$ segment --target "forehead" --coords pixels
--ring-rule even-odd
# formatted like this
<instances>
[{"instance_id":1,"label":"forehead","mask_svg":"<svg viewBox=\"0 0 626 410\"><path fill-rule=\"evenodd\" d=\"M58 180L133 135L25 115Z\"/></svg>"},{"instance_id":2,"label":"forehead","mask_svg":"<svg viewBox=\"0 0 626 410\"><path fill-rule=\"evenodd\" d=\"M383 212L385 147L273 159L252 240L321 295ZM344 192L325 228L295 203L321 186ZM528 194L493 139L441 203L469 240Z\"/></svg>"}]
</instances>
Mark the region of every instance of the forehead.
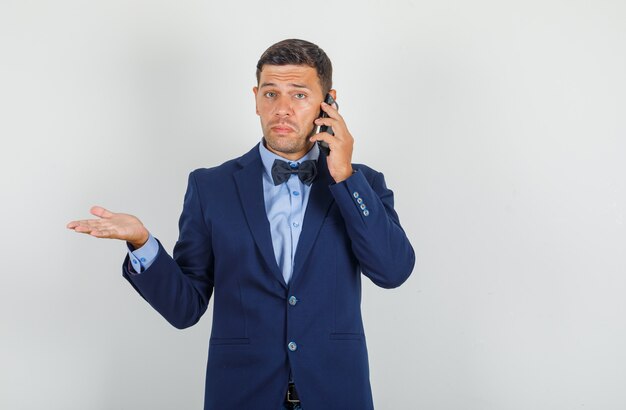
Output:
<instances>
[{"instance_id":1,"label":"forehead","mask_svg":"<svg viewBox=\"0 0 626 410\"><path fill-rule=\"evenodd\" d=\"M297 84L305 86L311 89L317 88L322 88L315 68L304 65L269 65L267 64L262 67L259 80L259 87L267 84L282 85Z\"/></svg>"}]
</instances>

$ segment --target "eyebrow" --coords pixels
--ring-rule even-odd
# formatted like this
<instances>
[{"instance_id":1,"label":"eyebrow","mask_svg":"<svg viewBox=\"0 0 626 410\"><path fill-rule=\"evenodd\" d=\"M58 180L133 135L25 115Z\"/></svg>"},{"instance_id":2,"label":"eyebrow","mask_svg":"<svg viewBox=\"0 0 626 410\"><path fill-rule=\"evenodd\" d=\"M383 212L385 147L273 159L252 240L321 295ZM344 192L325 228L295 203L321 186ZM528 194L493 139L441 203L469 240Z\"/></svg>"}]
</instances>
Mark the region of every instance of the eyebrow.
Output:
<instances>
[{"instance_id":1,"label":"eyebrow","mask_svg":"<svg viewBox=\"0 0 626 410\"><path fill-rule=\"evenodd\" d=\"M289 83L288 86L295 88L300 88L309 90L309 87L303 84L291 83ZM277 87L277 85L278 84L269 82L270 83L262 83L259 88L270 87Z\"/></svg>"}]
</instances>

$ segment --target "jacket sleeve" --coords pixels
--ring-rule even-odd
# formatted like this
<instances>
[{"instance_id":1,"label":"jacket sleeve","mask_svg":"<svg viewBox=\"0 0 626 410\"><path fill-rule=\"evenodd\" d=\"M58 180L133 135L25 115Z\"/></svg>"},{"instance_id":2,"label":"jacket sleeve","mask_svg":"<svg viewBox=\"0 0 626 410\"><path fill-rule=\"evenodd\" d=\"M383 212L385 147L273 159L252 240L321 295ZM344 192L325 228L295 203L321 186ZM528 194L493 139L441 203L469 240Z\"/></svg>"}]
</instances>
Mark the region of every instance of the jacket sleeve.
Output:
<instances>
[{"instance_id":1,"label":"jacket sleeve","mask_svg":"<svg viewBox=\"0 0 626 410\"><path fill-rule=\"evenodd\" d=\"M412 271L415 263L415 253L405 233L400 225L398 216L394 209L393 192L386 187L383 174L375 171L369 182L362 170L357 170L351 177L340 183L331 185L330 189L345 221L347 231L352 243L352 249L360 264L362 273L379 286L385 288L392 288L400 286L408 278Z\"/></svg>"},{"instance_id":2,"label":"jacket sleeve","mask_svg":"<svg viewBox=\"0 0 626 410\"><path fill-rule=\"evenodd\" d=\"M123 275L144 299L170 323L177 328L181 329L194 325L206 311L213 289L213 257L210 228L203 215L203 211L194 174L190 173L189 179L182 212L179 222L179 237L174 249L173 258L169 256L160 243L157 256L152 265L140 274L132 274L128 255L123 264Z\"/></svg>"}]
</instances>

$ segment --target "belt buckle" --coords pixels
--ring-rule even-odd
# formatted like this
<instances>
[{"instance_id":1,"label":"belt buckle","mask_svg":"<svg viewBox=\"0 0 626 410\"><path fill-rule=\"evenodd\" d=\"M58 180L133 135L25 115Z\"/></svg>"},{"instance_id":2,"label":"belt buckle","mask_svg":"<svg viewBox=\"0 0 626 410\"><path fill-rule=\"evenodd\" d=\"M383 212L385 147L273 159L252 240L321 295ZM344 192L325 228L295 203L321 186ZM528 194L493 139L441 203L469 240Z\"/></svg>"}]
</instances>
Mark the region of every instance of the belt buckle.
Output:
<instances>
[{"instance_id":1,"label":"belt buckle","mask_svg":"<svg viewBox=\"0 0 626 410\"><path fill-rule=\"evenodd\" d=\"M295 384L290 382L288 386L287 395L287 399L286 397L287 402L295 404L299 404L300 402L299 397L298 399L297 393L295 389Z\"/></svg>"}]
</instances>

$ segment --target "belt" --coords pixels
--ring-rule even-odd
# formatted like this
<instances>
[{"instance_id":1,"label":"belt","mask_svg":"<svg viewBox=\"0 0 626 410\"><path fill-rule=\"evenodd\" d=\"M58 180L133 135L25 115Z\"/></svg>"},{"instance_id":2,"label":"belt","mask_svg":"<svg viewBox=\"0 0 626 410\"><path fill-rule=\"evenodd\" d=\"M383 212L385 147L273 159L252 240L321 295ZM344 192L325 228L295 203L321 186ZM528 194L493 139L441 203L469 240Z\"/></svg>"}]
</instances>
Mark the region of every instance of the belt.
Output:
<instances>
[{"instance_id":1,"label":"belt","mask_svg":"<svg viewBox=\"0 0 626 410\"><path fill-rule=\"evenodd\" d=\"M285 400L286 404L299 404L300 402L295 386L294 382L289 382Z\"/></svg>"}]
</instances>

